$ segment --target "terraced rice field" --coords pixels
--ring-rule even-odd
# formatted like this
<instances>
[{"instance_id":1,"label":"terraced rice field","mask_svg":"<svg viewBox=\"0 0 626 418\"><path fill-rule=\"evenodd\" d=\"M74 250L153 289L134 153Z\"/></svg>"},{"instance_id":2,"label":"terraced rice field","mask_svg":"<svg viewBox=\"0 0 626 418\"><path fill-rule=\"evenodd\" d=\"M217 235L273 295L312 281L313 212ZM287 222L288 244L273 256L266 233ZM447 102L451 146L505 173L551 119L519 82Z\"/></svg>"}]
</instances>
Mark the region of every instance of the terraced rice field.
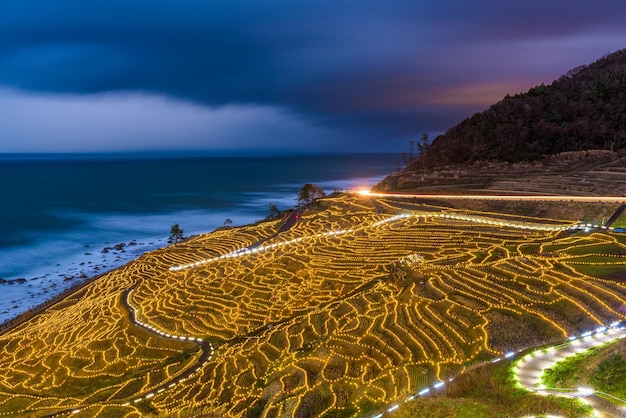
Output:
<instances>
[{"instance_id":1,"label":"terraced rice field","mask_svg":"<svg viewBox=\"0 0 626 418\"><path fill-rule=\"evenodd\" d=\"M141 416L145 414L265 417L364 416L433 382L457 375L469 365L513 350L559 340L576 331L625 318L626 283L612 278L607 269L619 269L626 260L626 247L621 236L605 231L582 233L563 231L571 222L519 217L509 221L497 214L461 213L379 200L375 206L369 199L342 196L323 200L318 208L305 212L292 229L276 235L281 222L266 222L251 226L217 231L146 255L123 268L110 273L67 300L0 337L0 416L43 415L59 412L81 416ZM203 358L196 338L216 350ZM142 325L130 323L128 308Z\"/></svg>"}]
</instances>

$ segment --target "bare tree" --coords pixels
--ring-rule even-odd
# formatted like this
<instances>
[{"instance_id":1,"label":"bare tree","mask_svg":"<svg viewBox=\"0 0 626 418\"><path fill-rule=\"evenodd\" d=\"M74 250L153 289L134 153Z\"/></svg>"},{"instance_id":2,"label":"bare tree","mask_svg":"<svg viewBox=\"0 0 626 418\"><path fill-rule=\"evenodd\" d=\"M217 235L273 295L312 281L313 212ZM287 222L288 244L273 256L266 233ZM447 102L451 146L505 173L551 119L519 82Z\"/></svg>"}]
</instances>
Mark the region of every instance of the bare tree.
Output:
<instances>
[{"instance_id":1,"label":"bare tree","mask_svg":"<svg viewBox=\"0 0 626 418\"><path fill-rule=\"evenodd\" d=\"M428 149L430 146L428 133L423 133L420 141L417 145L420 155L425 153Z\"/></svg>"}]
</instances>

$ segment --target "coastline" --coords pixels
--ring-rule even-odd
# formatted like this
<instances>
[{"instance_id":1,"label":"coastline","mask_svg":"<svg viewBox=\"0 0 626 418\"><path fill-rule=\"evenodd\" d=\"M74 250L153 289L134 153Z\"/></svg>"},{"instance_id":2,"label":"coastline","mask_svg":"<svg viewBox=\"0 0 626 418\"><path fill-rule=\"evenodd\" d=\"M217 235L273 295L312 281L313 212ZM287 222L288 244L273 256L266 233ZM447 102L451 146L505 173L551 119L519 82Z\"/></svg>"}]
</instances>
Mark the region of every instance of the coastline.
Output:
<instances>
[{"instance_id":1,"label":"coastline","mask_svg":"<svg viewBox=\"0 0 626 418\"><path fill-rule=\"evenodd\" d=\"M103 276L119 267L117 267L87 279L61 292L39 304L27 310L12 318L0 323L0 335L3 334L25 322L39 314L39 313L72 295L76 293Z\"/></svg>"},{"instance_id":2,"label":"coastline","mask_svg":"<svg viewBox=\"0 0 626 418\"><path fill-rule=\"evenodd\" d=\"M60 269L61 273L47 273L39 277L5 280L0 286L3 294L0 299L11 300L0 313L0 334L25 320L34 317L36 313L53 305L110 272L122 267L140 257L144 254L170 245L165 237L159 237L147 243L140 242L136 240L104 247L97 251L87 252L81 256L71 258L67 269ZM45 281L45 285L38 288L38 293L29 293L25 291L25 287L33 287L34 282L40 285ZM99 262L88 261L90 256L100 254ZM6 290L13 290L14 292L7 294ZM109 253L114 259L108 260ZM126 252L125 248L133 248Z\"/></svg>"},{"instance_id":3,"label":"coastline","mask_svg":"<svg viewBox=\"0 0 626 418\"><path fill-rule=\"evenodd\" d=\"M97 280L118 269L122 268L130 263L134 262L144 254L173 245L168 238L161 237L148 244L139 243L135 240L130 241L129 244L124 243L120 243L110 247L105 247L100 251L104 254L111 252L116 256L125 246L142 248L150 247L141 253L135 252L132 257L126 259L122 262L109 266L101 265L103 271L99 271L95 275L84 277L80 277L68 276L73 278L83 279L79 282L74 282L71 286L63 288L52 287L61 291L53 294L39 303L22 310L16 315L0 321L0 335L4 334L16 327L38 315L38 314L71 296L79 292L83 289ZM220 226L212 230L194 234L184 237L180 242L184 242L197 237L203 234L209 234L224 228L224 226ZM13 286L17 284L18 286L28 282L17 282L12 279L13 284L3 283L0 286L5 285ZM262 222L263 218L254 222L247 223L240 226ZM71 281L63 279L64 284ZM286 222L292 217L288 215ZM291 214L296 213L292 211Z\"/></svg>"},{"instance_id":4,"label":"coastline","mask_svg":"<svg viewBox=\"0 0 626 418\"><path fill-rule=\"evenodd\" d=\"M283 210L293 206L298 191L306 182L317 183L327 191L363 187L377 182L389 172L394 157L387 154L274 158L222 159L214 158L186 159L144 159L120 160L108 158L97 158L92 161L56 159L5 161L0 164L0 173L17 180L5 192L17 198L13 205L3 207L1 215L11 221L5 234L0 239L1 278L0 283L0 324L10 322L89 282L93 279L122 266L148 252L167 246L167 235L171 225L179 223L187 235L206 233L223 225L225 219L233 219L233 226L250 224L266 216L269 201Z\"/></svg>"}]
</instances>

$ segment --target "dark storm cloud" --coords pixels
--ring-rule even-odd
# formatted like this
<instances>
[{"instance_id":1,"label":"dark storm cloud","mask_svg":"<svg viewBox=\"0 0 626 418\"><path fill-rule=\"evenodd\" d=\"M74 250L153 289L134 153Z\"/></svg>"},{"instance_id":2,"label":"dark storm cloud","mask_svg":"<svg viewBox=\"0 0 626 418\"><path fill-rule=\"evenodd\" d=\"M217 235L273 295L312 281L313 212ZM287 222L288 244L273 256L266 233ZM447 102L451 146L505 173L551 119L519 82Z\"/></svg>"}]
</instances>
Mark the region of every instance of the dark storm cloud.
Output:
<instances>
[{"instance_id":1,"label":"dark storm cloud","mask_svg":"<svg viewBox=\"0 0 626 418\"><path fill-rule=\"evenodd\" d=\"M269 106L288 110L313 123L346 128L367 126L371 135L382 138L442 130L507 93L515 93L541 82L548 82L569 69L625 46L626 1L614 0L596 2L569 0L490 1L340 0L283 0L261 1L239 0L96 0L3 0L0 5L0 86L35 92L80 94L127 91L152 93L217 107L231 105Z\"/></svg>"}]
</instances>

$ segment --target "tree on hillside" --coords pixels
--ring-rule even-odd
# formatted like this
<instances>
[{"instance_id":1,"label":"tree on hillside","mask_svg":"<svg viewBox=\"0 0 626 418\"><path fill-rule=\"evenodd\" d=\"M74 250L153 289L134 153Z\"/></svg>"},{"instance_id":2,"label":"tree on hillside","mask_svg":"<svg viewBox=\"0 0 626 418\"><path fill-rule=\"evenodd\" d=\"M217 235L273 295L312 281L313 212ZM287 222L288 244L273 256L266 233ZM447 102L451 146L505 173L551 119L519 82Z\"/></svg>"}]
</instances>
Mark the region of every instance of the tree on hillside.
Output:
<instances>
[{"instance_id":1,"label":"tree on hillside","mask_svg":"<svg viewBox=\"0 0 626 418\"><path fill-rule=\"evenodd\" d=\"M427 133L423 133L421 137L421 139L419 143L418 141L417 147L420 154L420 155L426 152L428 149L430 145L429 141L429 137Z\"/></svg>"},{"instance_id":2,"label":"tree on hillside","mask_svg":"<svg viewBox=\"0 0 626 418\"><path fill-rule=\"evenodd\" d=\"M323 189L319 186L315 184L307 183L302 188L298 194L297 201L299 206L306 205L311 203L317 199L325 196Z\"/></svg>"},{"instance_id":3,"label":"tree on hillside","mask_svg":"<svg viewBox=\"0 0 626 418\"><path fill-rule=\"evenodd\" d=\"M178 242L183 239L184 231L182 228L180 228L179 224L173 224L170 230L170 236L169 241L174 243Z\"/></svg>"},{"instance_id":4,"label":"tree on hillside","mask_svg":"<svg viewBox=\"0 0 626 418\"><path fill-rule=\"evenodd\" d=\"M415 145L415 141L411 140L409 142L409 152L407 153L401 153L405 168L411 161L415 160L414 151Z\"/></svg>"},{"instance_id":5,"label":"tree on hillside","mask_svg":"<svg viewBox=\"0 0 626 418\"><path fill-rule=\"evenodd\" d=\"M537 161L547 156L572 151L601 150L622 151L626 149L626 49L608 55L589 65L578 67L548 85L541 84L524 93L508 96L484 110L464 120L430 142L425 152L420 155L406 167L408 171L455 165L466 165L481 161L499 161L511 163ZM418 143L418 150L424 144Z\"/></svg>"},{"instance_id":6,"label":"tree on hillside","mask_svg":"<svg viewBox=\"0 0 626 418\"><path fill-rule=\"evenodd\" d=\"M228 219L225 219L223 226L229 225L233 223L233 222L230 218L226 218Z\"/></svg>"},{"instance_id":7,"label":"tree on hillside","mask_svg":"<svg viewBox=\"0 0 626 418\"><path fill-rule=\"evenodd\" d=\"M413 161L428 150L430 145L428 133L423 133L421 137L420 141L409 140L409 152L401 154L405 166L409 165ZM416 156L415 151L417 147L418 154Z\"/></svg>"},{"instance_id":8,"label":"tree on hillside","mask_svg":"<svg viewBox=\"0 0 626 418\"><path fill-rule=\"evenodd\" d=\"M281 213L281 211L280 211L275 203L270 202L269 205L268 214L265 218L269 220L277 219L280 217Z\"/></svg>"}]
</instances>

